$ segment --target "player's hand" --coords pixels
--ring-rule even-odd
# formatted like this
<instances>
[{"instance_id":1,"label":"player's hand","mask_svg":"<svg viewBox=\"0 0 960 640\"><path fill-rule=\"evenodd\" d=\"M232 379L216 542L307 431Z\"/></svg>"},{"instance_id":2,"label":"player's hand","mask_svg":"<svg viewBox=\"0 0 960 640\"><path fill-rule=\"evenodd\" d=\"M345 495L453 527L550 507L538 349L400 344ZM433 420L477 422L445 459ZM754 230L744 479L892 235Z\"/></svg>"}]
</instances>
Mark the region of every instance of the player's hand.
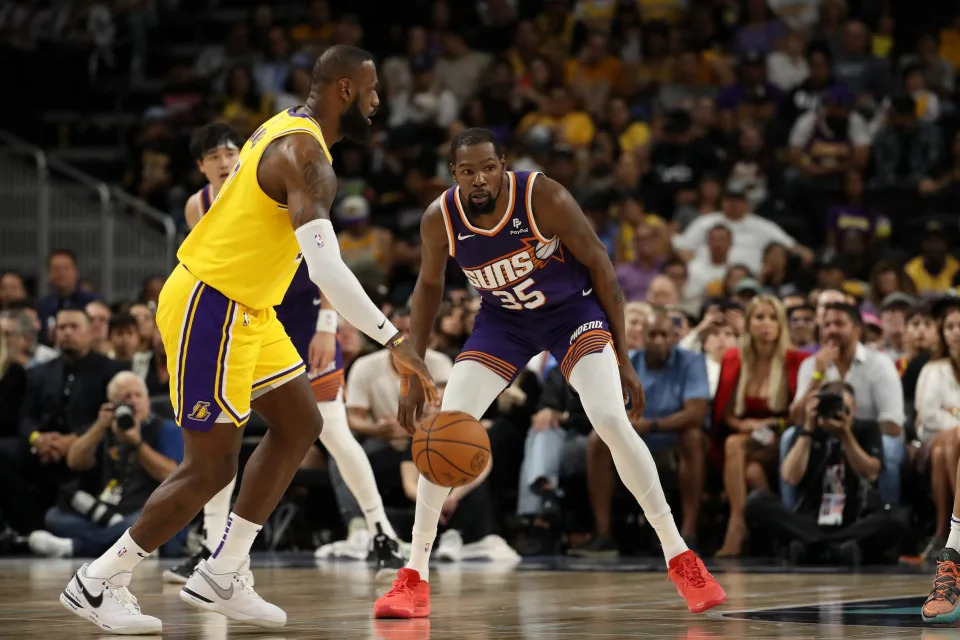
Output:
<instances>
[{"instance_id":1,"label":"player's hand","mask_svg":"<svg viewBox=\"0 0 960 640\"><path fill-rule=\"evenodd\" d=\"M403 385L405 378L401 373L401 392L398 409L397 420L404 430L412 436L415 431L418 423L424 416L425 395L419 378L406 376L407 390L404 394Z\"/></svg>"},{"instance_id":2,"label":"player's hand","mask_svg":"<svg viewBox=\"0 0 960 640\"><path fill-rule=\"evenodd\" d=\"M624 395L624 405L632 400L632 405L628 411L629 415L632 419L639 420L642 416L645 405L645 397L642 385L632 364L628 358L624 357L621 360L619 369L620 373L621 383Z\"/></svg>"},{"instance_id":3,"label":"player's hand","mask_svg":"<svg viewBox=\"0 0 960 640\"><path fill-rule=\"evenodd\" d=\"M335 358L336 354L336 334L327 332L316 332L309 343L308 357L309 361L309 373L312 377L323 373Z\"/></svg>"},{"instance_id":4,"label":"player's hand","mask_svg":"<svg viewBox=\"0 0 960 640\"><path fill-rule=\"evenodd\" d=\"M452 491L445 500L441 509L440 522L441 524L446 525L452 517L456 510L459 504L459 498L455 496Z\"/></svg>"}]
</instances>

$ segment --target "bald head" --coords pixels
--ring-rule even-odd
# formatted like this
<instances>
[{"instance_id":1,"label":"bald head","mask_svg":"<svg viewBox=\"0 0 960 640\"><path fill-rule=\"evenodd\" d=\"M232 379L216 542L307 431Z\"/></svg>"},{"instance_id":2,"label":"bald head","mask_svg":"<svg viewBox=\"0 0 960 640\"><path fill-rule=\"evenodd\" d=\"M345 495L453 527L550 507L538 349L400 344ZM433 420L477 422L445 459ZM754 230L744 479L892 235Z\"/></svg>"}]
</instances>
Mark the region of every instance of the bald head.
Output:
<instances>
[{"instance_id":1,"label":"bald head","mask_svg":"<svg viewBox=\"0 0 960 640\"><path fill-rule=\"evenodd\" d=\"M664 311L658 309L647 316L644 329L644 341L645 355L648 365L654 368L661 368L667 361L676 342L676 330L668 314Z\"/></svg>"}]
</instances>

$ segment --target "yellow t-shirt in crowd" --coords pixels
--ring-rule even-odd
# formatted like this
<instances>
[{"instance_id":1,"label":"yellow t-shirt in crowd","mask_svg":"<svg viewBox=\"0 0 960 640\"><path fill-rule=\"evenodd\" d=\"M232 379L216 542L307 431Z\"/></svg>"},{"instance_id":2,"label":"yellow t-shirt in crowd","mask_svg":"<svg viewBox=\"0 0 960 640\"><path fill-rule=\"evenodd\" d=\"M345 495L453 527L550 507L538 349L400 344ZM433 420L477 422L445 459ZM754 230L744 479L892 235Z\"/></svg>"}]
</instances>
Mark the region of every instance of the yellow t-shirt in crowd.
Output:
<instances>
[{"instance_id":1,"label":"yellow t-shirt in crowd","mask_svg":"<svg viewBox=\"0 0 960 640\"><path fill-rule=\"evenodd\" d=\"M923 258L919 256L909 261L903 269L913 282L919 294L926 294L943 292L951 288L955 277L960 268L960 262L952 256L947 256L944 268L939 274L930 274L923 268Z\"/></svg>"}]
</instances>

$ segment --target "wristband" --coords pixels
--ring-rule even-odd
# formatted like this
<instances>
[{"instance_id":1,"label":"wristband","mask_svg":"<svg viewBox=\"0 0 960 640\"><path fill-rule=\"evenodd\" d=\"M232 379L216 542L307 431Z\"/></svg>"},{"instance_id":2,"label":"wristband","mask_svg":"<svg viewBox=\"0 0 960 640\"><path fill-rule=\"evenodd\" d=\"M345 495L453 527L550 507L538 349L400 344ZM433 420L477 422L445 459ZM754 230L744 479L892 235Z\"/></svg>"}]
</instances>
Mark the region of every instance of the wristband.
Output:
<instances>
[{"instance_id":1,"label":"wristband","mask_svg":"<svg viewBox=\"0 0 960 640\"><path fill-rule=\"evenodd\" d=\"M825 380L826 377L825 373L819 372L820 371L815 371L812 376L812 379L816 381L821 381Z\"/></svg>"},{"instance_id":2,"label":"wristband","mask_svg":"<svg viewBox=\"0 0 960 640\"><path fill-rule=\"evenodd\" d=\"M33 446L40 436L40 432L35 430L29 436L28 441L31 446Z\"/></svg>"},{"instance_id":3,"label":"wristband","mask_svg":"<svg viewBox=\"0 0 960 640\"><path fill-rule=\"evenodd\" d=\"M652 433L656 433L660 432L660 426L658 420L653 420L651 423L651 431Z\"/></svg>"},{"instance_id":4,"label":"wristband","mask_svg":"<svg viewBox=\"0 0 960 640\"><path fill-rule=\"evenodd\" d=\"M396 338L397 339L392 340L384 345L388 350L392 350L404 342L404 337L401 335Z\"/></svg>"},{"instance_id":5,"label":"wristband","mask_svg":"<svg viewBox=\"0 0 960 640\"><path fill-rule=\"evenodd\" d=\"M316 332L331 333L335 334L337 332L339 317L337 311L330 309L321 309L319 312L316 325Z\"/></svg>"},{"instance_id":6,"label":"wristband","mask_svg":"<svg viewBox=\"0 0 960 640\"><path fill-rule=\"evenodd\" d=\"M797 437L799 438L804 437L808 437L812 438L813 434L803 429L802 429Z\"/></svg>"}]
</instances>

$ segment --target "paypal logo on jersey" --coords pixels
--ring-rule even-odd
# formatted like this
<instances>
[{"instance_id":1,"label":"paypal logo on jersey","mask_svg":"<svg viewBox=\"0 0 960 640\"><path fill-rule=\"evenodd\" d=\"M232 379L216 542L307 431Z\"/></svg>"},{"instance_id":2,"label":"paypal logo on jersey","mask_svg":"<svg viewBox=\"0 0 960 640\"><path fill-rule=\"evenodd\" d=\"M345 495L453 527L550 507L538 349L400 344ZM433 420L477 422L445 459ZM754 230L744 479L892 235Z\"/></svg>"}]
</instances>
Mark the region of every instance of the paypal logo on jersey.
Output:
<instances>
[{"instance_id":1,"label":"paypal logo on jersey","mask_svg":"<svg viewBox=\"0 0 960 640\"><path fill-rule=\"evenodd\" d=\"M520 229L522 222L519 218L513 218L512 223L514 228L510 231L510 235L520 235L524 234L529 233L529 228Z\"/></svg>"}]
</instances>

